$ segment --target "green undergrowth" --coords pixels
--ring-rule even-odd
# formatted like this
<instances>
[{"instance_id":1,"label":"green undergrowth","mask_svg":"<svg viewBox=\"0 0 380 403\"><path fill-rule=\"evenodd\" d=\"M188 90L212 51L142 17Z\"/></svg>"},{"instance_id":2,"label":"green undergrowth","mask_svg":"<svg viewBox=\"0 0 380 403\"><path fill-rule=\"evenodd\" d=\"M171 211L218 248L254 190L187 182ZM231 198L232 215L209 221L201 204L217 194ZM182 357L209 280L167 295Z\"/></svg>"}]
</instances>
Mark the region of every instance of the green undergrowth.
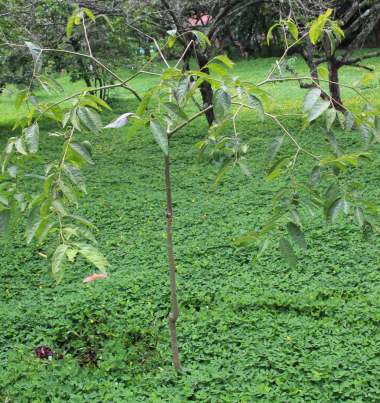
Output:
<instances>
[{"instance_id":1,"label":"green undergrowth","mask_svg":"<svg viewBox=\"0 0 380 403\"><path fill-rule=\"evenodd\" d=\"M248 153L253 179L249 179L236 169L226 175L217 187L212 187L218 169L206 154L198 168L194 165L198 151L191 146L208 135L204 118L172 136L171 147L174 241L180 311L178 330L184 376L176 376L172 367L167 316L171 310L165 231L165 189L163 155L151 135L143 130L126 142L126 128L105 132L98 137L81 134L94 144L96 165L84 167L89 195L82 197L78 213L96 224L99 247L111 264L108 278L84 284L82 280L96 269L80 257L69 264L63 280L57 287L40 253L46 253L45 244L26 246L21 219L9 245L0 245L0 362L0 396L19 402L216 402L376 402L380 400L380 380L379 237L370 245L364 242L358 224L342 213L328 230L320 217L304 219L304 231L309 248L305 251L297 250L298 268L290 270L273 244L254 267L251 262L258 245L231 246L244 230L258 230L273 213L271 202L274 190L288 184L289 176L281 176L265 185L265 149L282 131L268 118L263 126L251 113L245 112L237 122L241 138L261 137L263 141L253 143ZM317 125L301 133L300 116L280 120L306 149L322 154L330 148ZM271 84L277 102L268 109L274 113L300 113L302 91L292 84ZM376 167L349 168L351 179L363 178L367 199L378 200L380 194L379 147L377 143L372 149ZM236 74L255 82L264 78L274 59L237 63ZM1 97L2 121L0 139L2 146L10 135L16 117L11 100ZM56 155L64 140L47 135L56 129L51 122L42 123L42 155ZM105 124L122 113L135 110L138 102L121 94L112 102L113 112L101 114ZM349 150L359 147L357 132L343 133L336 123L334 131L340 143ZM296 180L308 179L312 161L301 154L297 163ZM58 352L52 361L42 360L33 355L37 346L49 346ZM347 82L363 74L361 70L348 68L342 70L342 81ZM348 105L359 104L359 100L345 91L344 96ZM98 368L86 358L91 351L97 354ZM147 88L150 81L139 79L134 82L139 89ZM364 90L373 100L379 87L369 87ZM280 157L293 149L288 140L280 152ZM379 59L365 62L375 66ZM42 186L36 179L32 186Z\"/></svg>"}]
</instances>

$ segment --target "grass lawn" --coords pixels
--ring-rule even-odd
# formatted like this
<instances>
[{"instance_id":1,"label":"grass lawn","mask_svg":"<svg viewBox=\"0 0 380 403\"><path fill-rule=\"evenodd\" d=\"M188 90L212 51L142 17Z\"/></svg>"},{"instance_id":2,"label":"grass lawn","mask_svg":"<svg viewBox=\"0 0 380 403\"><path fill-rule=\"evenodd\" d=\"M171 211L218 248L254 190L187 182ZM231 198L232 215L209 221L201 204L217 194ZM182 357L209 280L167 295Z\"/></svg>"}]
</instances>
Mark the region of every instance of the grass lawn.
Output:
<instances>
[{"instance_id":1,"label":"grass lawn","mask_svg":"<svg viewBox=\"0 0 380 403\"><path fill-rule=\"evenodd\" d=\"M331 227L327 228L321 216L313 218L303 210L304 231L309 248L306 252L296 248L298 263L297 270L289 270L274 243L253 267L252 260L258 245L232 246L233 239L241 236L243 230L258 231L274 212L271 203L275 190L288 184L290 176L284 175L266 184L265 150L281 130L268 119L263 124L248 110L238 119L238 131L244 140L259 136L265 140L252 143L247 155L254 179L249 179L238 169L229 172L217 187L212 187L218 169L206 153L199 167L194 167L198 151L191 146L208 136L205 118L189 125L173 136L171 154L174 219L173 226L180 311L178 326L181 360L186 372L177 378L172 367L167 316L171 309L165 231L165 191L163 155L150 132L141 131L126 142L127 127L94 135L79 134L93 143L95 166L85 166L88 195L80 200L78 214L87 218L97 226L99 247L111 264L108 278L84 284L83 279L97 270L80 257L69 264L63 281L57 286L39 253L45 253L47 243L28 246L23 238L24 218L16 229L9 244L0 246L0 398L12 397L16 403L77 402L278 402L380 402L380 306L379 237L370 245L364 241L358 224L342 213ZM300 113L304 92L294 83L274 84L265 87L276 100L267 110L274 113ZM301 117L288 117L281 120L304 147L319 154L328 153L329 146L317 124L301 133ZM379 143L371 147L376 167L349 168L349 178L360 179L365 186L365 198L376 202L380 196ZM2 96L0 100L0 146L4 147L15 122L26 110L14 110L14 98ZM233 74L255 83L264 79L276 59L237 62ZM59 154L63 139L47 135L57 127L45 120L41 125L41 155L49 159ZM111 103L114 111L101 114L105 124L120 114L135 110L138 104L130 95L119 91ZM348 151L360 148L357 130L345 134L335 121L333 130L339 142ZM50 346L63 356L63 360L42 361L33 354L37 346ZM308 181L313 161L302 154L297 161L296 179ZM351 67L340 69L341 83L350 83L365 74L364 70ZM379 87L374 83L366 87L359 85L366 97L379 107ZM360 107L365 105L356 94L343 89L345 106ZM135 78L130 84L139 91L149 88L155 77ZM82 83L71 84L67 75L58 79L69 95L80 90ZM89 351L97 352L99 369L85 359ZM285 156L293 150L290 141L286 141L278 154ZM378 58L364 62L379 70L380 62ZM41 93L38 98L50 102L57 99ZM306 73L304 63L297 59L296 68ZM38 188L42 182L37 179L30 186ZM128 71L119 71L124 79ZM190 105L189 112L197 111Z\"/></svg>"}]
</instances>

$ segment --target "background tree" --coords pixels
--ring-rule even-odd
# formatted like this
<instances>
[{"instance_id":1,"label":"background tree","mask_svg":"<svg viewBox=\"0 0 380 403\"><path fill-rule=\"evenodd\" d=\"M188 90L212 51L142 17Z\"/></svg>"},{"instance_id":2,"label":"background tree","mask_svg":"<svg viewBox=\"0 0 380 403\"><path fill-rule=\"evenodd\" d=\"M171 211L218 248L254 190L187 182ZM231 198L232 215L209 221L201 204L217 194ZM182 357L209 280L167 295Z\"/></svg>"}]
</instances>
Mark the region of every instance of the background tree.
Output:
<instances>
[{"instance_id":1,"label":"background tree","mask_svg":"<svg viewBox=\"0 0 380 403\"><path fill-rule=\"evenodd\" d=\"M301 0L294 2L279 2L273 1L273 6L277 7L278 19L288 17L294 20L298 28L299 33L303 38L292 51L300 55L305 61L316 83L306 83L300 78L299 83L302 88L309 88L315 86L319 78L318 68L322 63L327 63L329 78L329 92L333 99L334 106L338 111L346 112L341 98L339 82L339 69L344 66L351 66L360 67L372 71L368 66L360 65L361 61L380 55L380 52L363 51L363 46L368 36L373 30L380 19L380 2L376 0L364 1L343 1L336 0L324 1L320 0L316 1ZM331 18L337 21L339 25L331 25L329 19L323 21L317 20L321 14L329 9L334 9ZM288 64L287 68L298 78L299 74ZM309 36L305 34L311 29L314 33Z\"/></svg>"}]
</instances>

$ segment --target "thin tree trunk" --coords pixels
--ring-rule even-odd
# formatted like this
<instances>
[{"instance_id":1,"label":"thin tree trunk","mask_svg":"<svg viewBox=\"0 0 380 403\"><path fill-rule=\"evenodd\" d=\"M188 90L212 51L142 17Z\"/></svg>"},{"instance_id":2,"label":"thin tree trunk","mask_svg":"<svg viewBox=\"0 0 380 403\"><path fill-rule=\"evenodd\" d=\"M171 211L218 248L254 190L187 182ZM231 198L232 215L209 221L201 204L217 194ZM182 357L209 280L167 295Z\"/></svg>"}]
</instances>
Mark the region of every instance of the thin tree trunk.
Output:
<instances>
[{"instance_id":1,"label":"thin tree trunk","mask_svg":"<svg viewBox=\"0 0 380 403\"><path fill-rule=\"evenodd\" d=\"M338 67L334 59L333 58L329 60L328 59L327 63L329 74L329 87L330 95L332 98L332 102L335 109L343 113L347 112L343 105L342 99L341 98L339 82Z\"/></svg>"},{"instance_id":2,"label":"thin tree trunk","mask_svg":"<svg viewBox=\"0 0 380 403\"><path fill-rule=\"evenodd\" d=\"M167 242L170 276L171 297L172 303L172 313L169 314L169 322L171 343L174 367L177 372L181 371L181 366L178 345L176 327L176 321L179 315L176 286L175 270L175 266L173 248L171 223L173 216L171 194L170 171L170 162L169 155L165 155L165 173L166 189L167 207L167 211L165 214L166 220Z\"/></svg>"}]
</instances>

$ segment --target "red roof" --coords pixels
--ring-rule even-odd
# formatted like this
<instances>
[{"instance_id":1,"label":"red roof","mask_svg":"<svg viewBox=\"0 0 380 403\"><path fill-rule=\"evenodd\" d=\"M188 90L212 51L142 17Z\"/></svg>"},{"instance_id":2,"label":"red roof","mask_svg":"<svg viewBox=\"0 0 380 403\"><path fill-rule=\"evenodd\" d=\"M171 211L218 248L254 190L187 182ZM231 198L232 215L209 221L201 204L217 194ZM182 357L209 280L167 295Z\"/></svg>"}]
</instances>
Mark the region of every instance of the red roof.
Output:
<instances>
[{"instance_id":1,"label":"red roof","mask_svg":"<svg viewBox=\"0 0 380 403\"><path fill-rule=\"evenodd\" d=\"M202 15L201 17L195 16L193 18L189 18L189 21L190 25L195 26L199 25L197 26L207 25L208 23L208 22L212 21L212 19L211 15Z\"/></svg>"}]
</instances>

